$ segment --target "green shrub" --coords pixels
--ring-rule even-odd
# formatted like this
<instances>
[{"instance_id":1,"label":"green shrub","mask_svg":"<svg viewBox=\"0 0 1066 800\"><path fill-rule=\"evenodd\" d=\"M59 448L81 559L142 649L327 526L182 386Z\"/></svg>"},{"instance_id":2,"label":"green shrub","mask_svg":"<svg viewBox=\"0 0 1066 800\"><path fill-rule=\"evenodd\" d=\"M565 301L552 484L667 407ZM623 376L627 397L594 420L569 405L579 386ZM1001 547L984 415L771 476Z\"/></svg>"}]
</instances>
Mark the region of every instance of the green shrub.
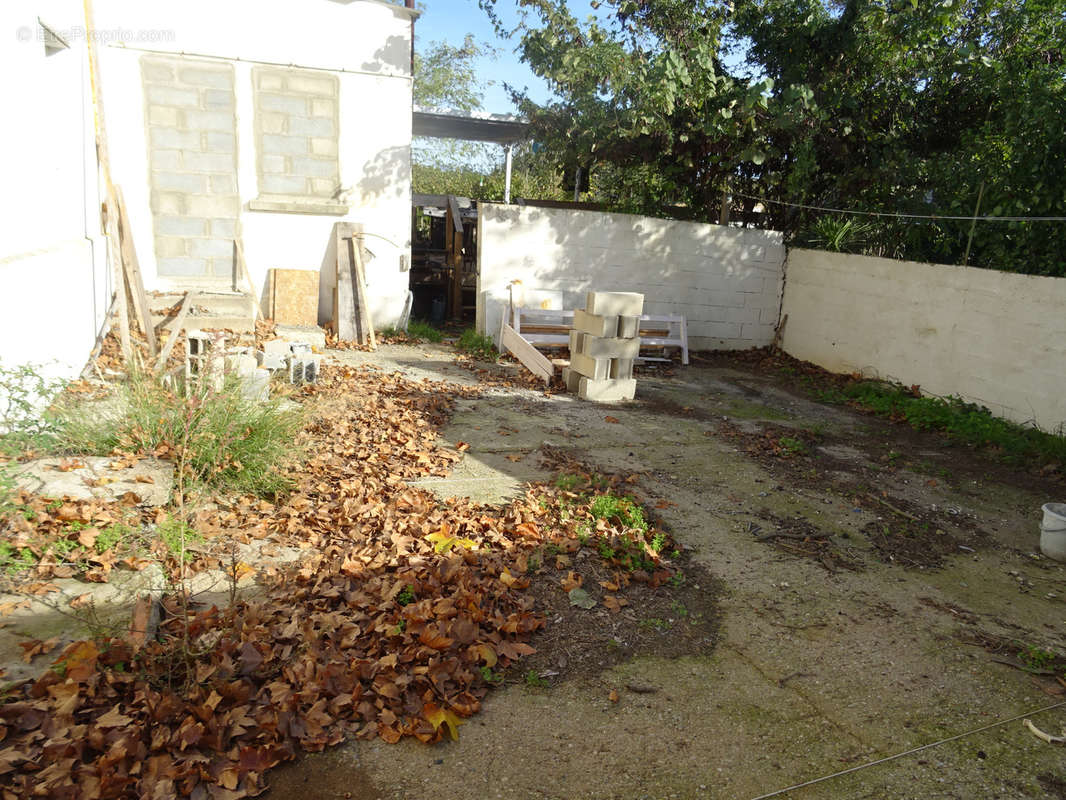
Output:
<instances>
[{"instance_id":1,"label":"green shrub","mask_svg":"<svg viewBox=\"0 0 1066 800\"><path fill-rule=\"evenodd\" d=\"M457 343L457 348L478 360L495 362L497 358L497 353L491 337L478 333L473 327L463 331Z\"/></svg>"},{"instance_id":2,"label":"green shrub","mask_svg":"<svg viewBox=\"0 0 1066 800\"><path fill-rule=\"evenodd\" d=\"M159 455L173 461L184 470L183 483L198 483L215 489L271 496L287 491L293 482L283 467L293 459L293 441L301 426L301 414L283 408L281 399L260 402L244 397L239 380L227 379L220 391L211 389L181 397L147 374L135 374L121 386L117 397L107 404L62 403L56 410L55 425L58 450L74 454L105 455L116 450Z\"/></svg>"}]
</instances>

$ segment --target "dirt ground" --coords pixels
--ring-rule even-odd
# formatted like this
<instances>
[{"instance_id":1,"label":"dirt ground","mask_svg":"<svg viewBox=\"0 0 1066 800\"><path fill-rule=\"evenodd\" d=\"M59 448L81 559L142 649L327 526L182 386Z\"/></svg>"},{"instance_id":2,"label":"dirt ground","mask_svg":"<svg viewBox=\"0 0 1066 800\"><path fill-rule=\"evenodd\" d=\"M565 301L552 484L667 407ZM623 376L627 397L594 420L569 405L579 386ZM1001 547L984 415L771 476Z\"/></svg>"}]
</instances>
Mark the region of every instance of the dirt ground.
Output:
<instances>
[{"instance_id":1,"label":"dirt ground","mask_svg":"<svg viewBox=\"0 0 1066 800\"><path fill-rule=\"evenodd\" d=\"M603 471L637 476L635 485L680 546L684 580L648 593L615 616L600 607L585 612L542 593L549 619L523 674L509 675L460 730L459 740L428 747L408 738L395 746L378 741L349 743L271 772L269 798L604 798L1066 798L1063 751L1032 736L1020 719L992 726L1022 714L1053 735L1066 726L1066 706L1034 713L1066 699L1054 676L1027 673L1014 656L1025 645L1066 652L1066 570L1038 554L1040 505L1066 496L1066 484L1001 465L938 437L807 398L788 375L732 357L639 375L636 402L610 407L580 402L571 395L502 388L460 402L443 436L470 446L450 477L416 481L439 494L496 503L514 495L526 482L551 478L544 454L561 451ZM387 346L375 353L341 352L336 359L441 380L473 382L447 346ZM942 740L944 744L786 792L779 791Z\"/></svg>"}]
</instances>

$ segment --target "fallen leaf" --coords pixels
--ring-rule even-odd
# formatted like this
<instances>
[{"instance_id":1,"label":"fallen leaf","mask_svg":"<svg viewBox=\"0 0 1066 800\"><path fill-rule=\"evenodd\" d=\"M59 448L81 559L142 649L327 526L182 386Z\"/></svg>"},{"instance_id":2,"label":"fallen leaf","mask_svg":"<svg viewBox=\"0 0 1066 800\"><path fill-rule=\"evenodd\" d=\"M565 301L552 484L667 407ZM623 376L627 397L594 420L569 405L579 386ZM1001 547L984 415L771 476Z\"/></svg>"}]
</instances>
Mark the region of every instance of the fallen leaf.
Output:
<instances>
[{"instance_id":1,"label":"fallen leaf","mask_svg":"<svg viewBox=\"0 0 1066 800\"><path fill-rule=\"evenodd\" d=\"M48 653L56 647L59 641L59 637L54 637L47 640L32 639L28 641L17 643L24 651L22 655L23 659L26 663L30 663L35 656Z\"/></svg>"},{"instance_id":2,"label":"fallen leaf","mask_svg":"<svg viewBox=\"0 0 1066 800\"><path fill-rule=\"evenodd\" d=\"M570 592L572 590L581 586L583 582L583 578L580 574L573 571L569 571L566 577L560 581L564 591Z\"/></svg>"},{"instance_id":3,"label":"fallen leaf","mask_svg":"<svg viewBox=\"0 0 1066 800\"><path fill-rule=\"evenodd\" d=\"M613 689L609 693L608 698L611 703L615 703L619 702L620 697L618 691Z\"/></svg>"},{"instance_id":4,"label":"fallen leaf","mask_svg":"<svg viewBox=\"0 0 1066 800\"><path fill-rule=\"evenodd\" d=\"M607 415L604 419L606 423L615 424L619 424L619 419L611 415Z\"/></svg>"},{"instance_id":5,"label":"fallen leaf","mask_svg":"<svg viewBox=\"0 0 1066 800\"><path fill-rule=\"evenodd\" d=\"M423 715L433 726L435 730L439 730L442 724L446 725L451 739L456 742L459 739L458 726L464 722L449 710L438 707L434 704L426 703L423 709Z\"/></svg>"},{"instance_id":6,"label":"fallen leaf","mask_svg":"<svg viewBox=\"0 0 1066 800\"><path fill-rule=\"evenodd\" d=\"M578 588L574 588L568 591L569 600L571 605L585 609L590 609L596 606L597 602L584 589Z\"/></svg>"}]
</instances>

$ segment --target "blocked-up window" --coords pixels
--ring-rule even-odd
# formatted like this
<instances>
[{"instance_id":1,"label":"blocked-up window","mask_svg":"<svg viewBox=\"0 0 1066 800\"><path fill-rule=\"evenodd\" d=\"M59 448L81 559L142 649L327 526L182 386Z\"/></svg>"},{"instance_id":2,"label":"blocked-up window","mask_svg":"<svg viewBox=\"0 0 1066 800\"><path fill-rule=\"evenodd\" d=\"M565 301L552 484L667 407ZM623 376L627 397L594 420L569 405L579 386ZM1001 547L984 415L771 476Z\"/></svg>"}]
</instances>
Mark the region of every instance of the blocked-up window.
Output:
<instances>
[{"instance_id":1,"label":"blocked-up window","mask_svg":"<svg viewBox=\"0 0 1066 800\"><path fill-rule=\"evenodd\" d=\"M338 104L339 82L336 76L323 72L294 69L257 67L253 71L258 184L260 197L329 199L337 196L340 190L338 149L339 117Z\"/></svg>"}]
</instances>

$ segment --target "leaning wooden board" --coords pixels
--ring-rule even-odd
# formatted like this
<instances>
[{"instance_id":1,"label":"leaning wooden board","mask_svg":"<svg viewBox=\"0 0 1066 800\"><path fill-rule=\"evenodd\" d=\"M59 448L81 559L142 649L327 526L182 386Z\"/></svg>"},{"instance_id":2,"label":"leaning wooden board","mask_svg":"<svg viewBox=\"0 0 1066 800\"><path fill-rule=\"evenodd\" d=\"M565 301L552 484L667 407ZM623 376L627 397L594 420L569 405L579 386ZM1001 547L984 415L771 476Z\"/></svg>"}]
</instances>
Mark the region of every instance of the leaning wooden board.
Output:
<instances>
[{"instance_id":1,"label":"leaning wooden board","mask_svg":"<svg viewBox=\"0 0 1066 800\"><path fill-rule=\"evenodd\" d=\"M502 327L501 344L508 350L533 374L549 383L554 373L554 369L550 361L531 344L516 332L511 326L504 323Z\"/></svg>"}]
</instances>

